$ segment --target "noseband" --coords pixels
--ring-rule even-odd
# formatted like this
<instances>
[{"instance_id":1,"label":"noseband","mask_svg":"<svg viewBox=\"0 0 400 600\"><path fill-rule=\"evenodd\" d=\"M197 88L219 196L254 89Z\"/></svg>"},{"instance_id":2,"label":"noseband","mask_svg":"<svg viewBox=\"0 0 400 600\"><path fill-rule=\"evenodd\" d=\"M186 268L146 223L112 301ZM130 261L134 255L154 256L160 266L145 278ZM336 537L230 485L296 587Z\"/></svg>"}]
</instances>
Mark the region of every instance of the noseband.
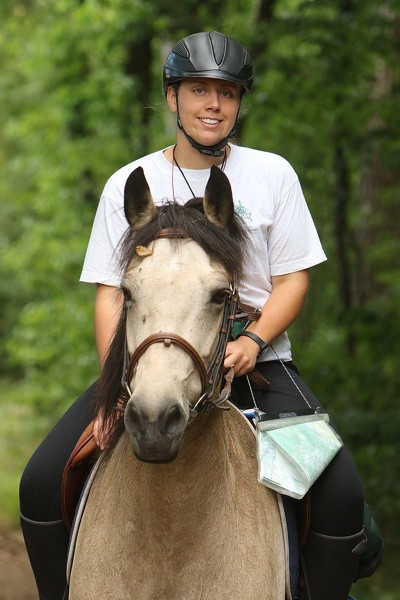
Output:
<instances>
[{"instance_id":1,"label":"noseband","mask_svg":"<svg viewBox=\"0 0 400 600\"><path fill-rule=\"evenodd\" d=\"M216 347L208 368L196 349L186 340L177 334L168 332L162 332L151 334L140 343L130 357L127 345L127 337L125 332L125 341L123 374L121 383L131 398L132 394L129 383L133 377L134 370L140 358L151 345L162 342L166 348L175 345L188 354L192 360L200 377L201 385L201 394L198 401L190 410L192 419L198 412L203 412L214 406L221 408L224 402L230 397L230 387L233 377L233 367L225 376L226 384L218 397L214 398L215 393L222 379L224 368L224 362L226 347L231 335L238 299L238 293L232 284L226 295L224 301L223 316ZM168 238L187 238L186 234L182 231L177 230L163 229L153 239ZM125 317L131 301L127 300L124 305Z\"/></svg>"}]
</instances>

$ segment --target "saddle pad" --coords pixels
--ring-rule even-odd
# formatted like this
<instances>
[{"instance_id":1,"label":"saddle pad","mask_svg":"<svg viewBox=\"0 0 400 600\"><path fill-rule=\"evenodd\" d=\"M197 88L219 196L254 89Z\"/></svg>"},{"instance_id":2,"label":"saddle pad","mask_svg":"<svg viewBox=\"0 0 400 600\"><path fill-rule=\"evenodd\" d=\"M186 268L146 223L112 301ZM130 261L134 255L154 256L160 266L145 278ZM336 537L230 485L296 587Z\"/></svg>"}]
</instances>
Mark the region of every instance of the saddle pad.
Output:
<instances>
[{"instance_id":1,"label":"saddle pad","mask_svg":"<svg viewBox=\"0 0 400 600\"><path fill-rule=\"evenodd\" d=\"M74 520L73 520L68 552L66 575L68 585L69 585L77 537L81 521L92 484L98 469L101 462L102 456L100 456L95 463L91 470L82 490L82 492L77 507Z\"/></svg>"}]
</instances>

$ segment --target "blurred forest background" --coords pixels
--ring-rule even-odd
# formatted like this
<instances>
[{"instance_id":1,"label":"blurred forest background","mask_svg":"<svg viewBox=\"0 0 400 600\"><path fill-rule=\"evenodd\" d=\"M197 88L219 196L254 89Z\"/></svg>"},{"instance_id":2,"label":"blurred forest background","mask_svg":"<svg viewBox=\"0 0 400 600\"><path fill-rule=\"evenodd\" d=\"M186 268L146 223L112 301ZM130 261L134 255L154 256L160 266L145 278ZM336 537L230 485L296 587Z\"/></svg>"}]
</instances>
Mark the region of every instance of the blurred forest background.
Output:
<instances>
[{"instance_id":1,"label":"blurred forest background","mask_svg":"<svg viewBox=\"0 0 400 600\"><path fill-rule=\"evenodd\" d=\"M256 73L255 87L244 103L240 127L240 143L282 154L297 170L330 261L314 270L306 308L291 332L295 355L307 382L330 411L352 451L365 484L367 498L385 536L386 550L383 566L372 579L355 585L354 592L361 599L400 599L400 429L399 324L400 270L399 201L400 179L400 6L399 0L205 0L1 0L0 90L0 215L1 276L0 281L0 511L2 524L18 527L17 487L21 469L45 432L75 398L97 377L98 369L92 329L93 288L77 283L99 195L109 175L121 165L173 141L175 124L165 110L161 86L161 66L172 41L199 30L219 30L238 39L252 52Z\"/></svg>"}]
</instances>

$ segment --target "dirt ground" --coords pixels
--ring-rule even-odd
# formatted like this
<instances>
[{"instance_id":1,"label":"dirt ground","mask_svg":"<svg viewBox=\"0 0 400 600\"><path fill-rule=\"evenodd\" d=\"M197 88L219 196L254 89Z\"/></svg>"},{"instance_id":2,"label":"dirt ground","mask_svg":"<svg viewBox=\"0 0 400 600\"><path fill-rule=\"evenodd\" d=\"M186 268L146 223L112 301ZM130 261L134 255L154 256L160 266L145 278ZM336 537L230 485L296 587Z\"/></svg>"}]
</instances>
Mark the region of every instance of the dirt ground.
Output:
<instances>
[{"instance_id":1,"label":"dirt ground","mask_svg":"<svg viewBox=\"0 0 400 600\"><path fill-rule=\"evenodd\" d=\"M0 527L0 600L38 600L38 596L36 592L36 587L24 546L21 533L17 531L11 531Z\"/></svg>"}]
</instances>

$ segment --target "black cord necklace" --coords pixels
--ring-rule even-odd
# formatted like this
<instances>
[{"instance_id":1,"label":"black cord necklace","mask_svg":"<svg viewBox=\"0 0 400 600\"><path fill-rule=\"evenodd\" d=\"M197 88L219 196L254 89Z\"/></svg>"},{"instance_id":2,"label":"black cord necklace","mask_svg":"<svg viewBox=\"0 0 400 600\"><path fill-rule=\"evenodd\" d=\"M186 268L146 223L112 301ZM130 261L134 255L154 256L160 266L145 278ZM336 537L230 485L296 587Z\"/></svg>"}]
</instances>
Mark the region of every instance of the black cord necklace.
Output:
<instances>
[{"instance_id":1,"label":"black cord necklace","mask_svg":"<svg viewBox=\"0 0 400 600\"><path fill-rule=\"evenodd\" d=\"M176 158L176 143L173 148L173 153L172 176L172 186L173 198L175 199L174 185L173 174L173 169L174 165L176 165L187 185L191 193L193 198L197 198L193 191L192 187L191 187L189 182L178 162ZM227 152L225 148L224 153L224 155L223 160L221 164L221 170L224 171L226 165L227 159Z\"/></svg>"}]
</instances>

